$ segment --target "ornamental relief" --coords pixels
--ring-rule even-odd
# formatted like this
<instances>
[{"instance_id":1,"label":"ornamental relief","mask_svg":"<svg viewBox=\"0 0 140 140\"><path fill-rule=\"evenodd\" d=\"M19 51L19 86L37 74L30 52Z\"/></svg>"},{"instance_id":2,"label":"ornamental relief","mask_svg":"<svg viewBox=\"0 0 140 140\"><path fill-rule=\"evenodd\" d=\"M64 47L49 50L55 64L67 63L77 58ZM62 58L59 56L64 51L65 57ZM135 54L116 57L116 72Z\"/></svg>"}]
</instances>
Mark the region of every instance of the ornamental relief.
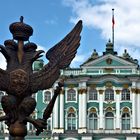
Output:
<instances>
[{"instance_id":1,"label":"ornamental relief","mask_svg":"<svg viewBox=\"0 0 140 140\"><path fill-rule=\"evenodd\" d=\"M128 84L124 84L123 87L125 89L129 88L129 85Z\"/></svg>"},{"instance_id":2,"label":"ornamental relief","mask_svg":"<svg viewBox=\"0 0 140 140\"><path fill-rule=\"evenodd\" d=\"M106 82L105 87L108 88L112 88L113 86L112 82Z\"/></svg>"},{"instance_id":3,"label":"ornamental relief","mask_svg":"<svg viewBox=\"0 0 140 140\"><path fill-rule=\"evenodd\" d=\"M121 92L121 90L115 90L116 92L116 94L120 94Z\"/></svg>"},{"instance_id":4,"label":"ornamental relief","mask_svg":"<svg viewBox=\"0 0 140 140\"><path fill-rule=\"evenodd\" d=\"M79 95L80 94L87 93L87 89L86 88L82 88L78 90Z\"/></svg>"},{"instance_id":5,"label":"ornamental relief","mask_svg":"<svg viewBox=\"0 0 140 140\"><path fill-rule=\"evenodd\" d=\"M123 110L124 113L129 113L129 110L126 106Z\"/></svg>"},{"instance_id":6,"label":"ornamental relief","mask_svg":"<svg viewBox=\"0 0 140 140\"><path fill-rule=\"evenodd\" d=\"M104 90L99 90L99 94L103 94Z\"/></svg>"},{"instance_id":7,"label":"ornamental relief","mask_svg":"<svg viewBox=\"0 0 140 140\"><path fill-rule=\"evenodd\" d=\"M131 93L140 94L140 89L136 88L132 88L131 90L133 92Z\"/></svg>"},{"instance_id":8,"label":"ornamental relief","mask_svg":"<svg viewBox=\"0 0 140 140\"><path fill-rule=\"evenodd\" d=\"M97 113L97 110L94 108L92 108L88 111L91 113Z\"/></svg>"},{"instance_id":9,"label":"ornamental relief","mask_svg":"<svg viewBox=\"0 0 140 140\"><path fill-rule=\"evenodd\" d=\"M65 93L65 91L63 87L62 90L61 89L60 94L64 95Z\"/></svg>"}]
</instances>

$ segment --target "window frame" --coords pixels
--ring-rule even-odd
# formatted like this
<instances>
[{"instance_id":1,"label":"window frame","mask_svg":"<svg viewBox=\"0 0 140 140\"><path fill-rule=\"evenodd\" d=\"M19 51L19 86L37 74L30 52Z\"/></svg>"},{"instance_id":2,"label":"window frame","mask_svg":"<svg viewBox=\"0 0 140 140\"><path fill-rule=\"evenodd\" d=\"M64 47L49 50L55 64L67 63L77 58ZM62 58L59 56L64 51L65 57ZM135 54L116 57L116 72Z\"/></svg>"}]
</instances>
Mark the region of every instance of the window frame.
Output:
<instances>
[{"instance_id":1,"label":"window frame","mask_svg":"<svg viewBox=\"0 0 140 140\"><path fill-rule=\"evenodd\" d=\"M67 118L67 130L72 130L76 130L76 114L74 113L68 113ZM69 117L69 115L70 115L70 116ZM69 126L69 124L70 124L70 125ZM70 128L71 129L69 129L69 128Z\"/></svg>"},{"instance_id":2,"label":"window frame","mask_svg":"<svg viewBox=\"0 0 140 140\"><path fill-rule=\"evenodd\" d=\"M115 100L114 91L112 88L107 88L106 90L105 88L104 100L107 101L114 101ZM109 91L109 92L108 93L108 91Z\"/></svg>"},{"instance_id":3,"label":"window frame","mask_svg":"<svg viewBox=\"0 0 140 140\"><path fill-rule=\"evenodd\" d=\"M121 99L123 101L130 101L130 90L128 89L124 89L122 90Z\"/></svg>"},{"instance_id":4,"label":"window frame","mask_svg":"<svg viewBox=\"0 0 140 140\"><path fill-rule=\"evenodd\" d=\"M52 90L50 89L46 89L48 90L44 90L43 93L43 103L47 103L48 104L52 98ZM50 96L50 100L46 101L45 99L46 97L45 96L46 94L44 93L49 92L48 96L49 95Z\"/></svg>"},{"instance_id":5,"label":"window frame","mask_svg":"<svg viewBox=\"0 0 140 140\"><path fill-rule=\"evenodd\" d=\"M78 122L77 121L79 120L77 119L77 112L76 109L74 107L69 107L66 112L68 112L66 113L65 120L66 120L65 127L65 129L69 131L77 130L77 124ZM74 117L73 116L69 116L70 114L73 114L74 115ZM73 129L73 126L75 125L75 129ZM71 128L71 129L68 129ZM69 124L71 124L69 125ZM70 125L71 125L71 126Z\"/></svg>"},{"instance_id":6,"label":"window frame","mask_svg":"<svg viewBox=\"0 0 140 140\"><path fill-rule=\"evenodd\" d=\"M88 129L91 130L98 130L98 116L96 112L89 112L88 119ZM93 124L93 127L90 127L90 124ZM92 116L91 117L91 115L92 115ZM92 122L94 123L91 123Z\"/></svg>"},{"instance_id":7,"label":"window frame","mask_svg":"<svg viewBox=\"0 0 140 140\"><path fill-rule=\"evenodd\" d=\"M122 123L121 123L121 128L122 130L130 130L131 129L131 119L130 119L130 114L128 112L124 112L121 117L121 121ZM123 117L123 115L126 115ZM127 115L129 115L127 116ZM128 123L128 122L130 122ZM128 117L129 116L129 117ZM124 122L124 123L123 122Z\"/></svg>"},{"instance_id":8,"label":"window frame","mask_svg":"<svg viewBox=\"0 0 140 140\"><path fill-rule=\"evenodd\" d=\"M68 88L66 91L66 102L77 102L77 89L75 88ZM75 93L71 93L68 91L73 90L74 92ZM68 98L70 93L71 94L73 95L70 95L70 99L70 101ZM72 100L74 98L72 97L71 96L76 96L74 97L76 99Z\"/></svg>"},{"instance_id":9,"label":"window frame","mask_svg":"<svg viewBox=\"0 0 140 140\"><path fill-rule=\"evenodd\" d=\"M115 126L114 121L114 113L112 112L106 112L105 114L105 130L114 130L114 124ZM108 126L108 122L112 122L112 125L110 126ZM106 116L107 114L111 113L112 113L112 116ZM110 128L109 129L109 127L110 127Z\"/></svg>"},{"instance_id":10,"label":"window frame","mask_svg":"<svg viewBox=\"0 0 140 140\"><path fill-rule=\"evenodd\" d=\"M96 89L90 88L88 92L88 101L94 101L92 100L97 101L98 99L98 93Z\"/></svg>"}]
</instances>

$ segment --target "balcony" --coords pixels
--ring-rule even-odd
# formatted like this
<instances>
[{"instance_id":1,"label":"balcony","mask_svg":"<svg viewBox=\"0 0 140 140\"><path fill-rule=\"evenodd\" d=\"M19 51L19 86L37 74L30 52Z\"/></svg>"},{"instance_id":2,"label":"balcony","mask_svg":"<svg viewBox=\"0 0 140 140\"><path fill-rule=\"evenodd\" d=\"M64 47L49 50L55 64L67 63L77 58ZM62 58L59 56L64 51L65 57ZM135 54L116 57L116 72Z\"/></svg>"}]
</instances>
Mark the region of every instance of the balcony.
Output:
<instances>
[{"instance_id":1,"label":"balcony","mask_svg":"<svg viewBox=\"0 0 140 140\"><path fill-rule=\"evenodd\" d=\"M104 134L102 133L107 134L119 134L117 133L122 134L131 134L133 132L130 130L95 130L91 129L86 131L88 132L86 133L98 133L96 134L100 133Z\"/></svg>"}]
</instances>

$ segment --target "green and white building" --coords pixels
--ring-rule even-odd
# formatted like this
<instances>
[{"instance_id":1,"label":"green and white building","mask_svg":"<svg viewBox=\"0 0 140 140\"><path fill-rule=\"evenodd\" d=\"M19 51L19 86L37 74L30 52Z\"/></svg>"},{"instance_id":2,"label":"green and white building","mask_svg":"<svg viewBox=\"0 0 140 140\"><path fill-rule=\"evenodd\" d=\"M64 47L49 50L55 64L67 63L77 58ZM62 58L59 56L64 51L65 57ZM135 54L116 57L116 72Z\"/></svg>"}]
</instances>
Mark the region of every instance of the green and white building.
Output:
<instances>
[{"instance_id":1,"label":"green and white building","mask_svg":"<svg viewBox=\"0 0 140 140\"><path fill-rule=\"evenodd\" d=\"M28 140L90 140L140 140L140 108L140 71L138 61L134 59L130 56L125 49L123 55L118 57L117 52L114 51L113 44L109 41L106 45L106 49L100 57L95 49L93 53L79 68L68 68L61 71L61 76L65 77L65 82L63 90L57 99L54 106L53 112L51 116L48 120L47 130L43 132L40 136L35 136L35 129L32 125L28 124L28 136L25 138ZM51 99L53 95L55 86L57 85L57 80L52 89L48 89L44 91L39 91L34 97L37 101L37 106L35 111L33 112L32 117L37 118L42 117L43 111ZM0 125L0 135L1 139L8 139L8 131L6 127L3 122ZM34 65L34 70L39 70L43 65L43 61L37 61ZM0 92L0 96L3 96L4 92ZM2 115L4 111L0 110L0 115Z\"/></svg>"}]
</instances>

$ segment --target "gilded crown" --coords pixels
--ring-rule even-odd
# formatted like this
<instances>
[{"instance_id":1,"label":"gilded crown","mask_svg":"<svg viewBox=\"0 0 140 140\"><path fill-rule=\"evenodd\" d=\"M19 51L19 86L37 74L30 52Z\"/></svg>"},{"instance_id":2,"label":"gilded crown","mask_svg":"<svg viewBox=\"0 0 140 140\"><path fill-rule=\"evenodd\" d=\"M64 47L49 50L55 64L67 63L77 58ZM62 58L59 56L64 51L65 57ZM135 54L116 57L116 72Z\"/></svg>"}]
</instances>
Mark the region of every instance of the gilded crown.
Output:
<instances>
[{"instance_id":1,"label":"gilded crown","mask_svg":"<svg viewBox=\"0 0 140 140\"><path fill-rule=\"evenodd\" d=\"M9 27L10 32L13 34L13 39L18 40L26 41L30 39L29 38L33 33L33 28L31 26L24 23L23 22L23 16L20 17L20 22L16 22L12 23Z\"/></svg>"}]
</instances>

